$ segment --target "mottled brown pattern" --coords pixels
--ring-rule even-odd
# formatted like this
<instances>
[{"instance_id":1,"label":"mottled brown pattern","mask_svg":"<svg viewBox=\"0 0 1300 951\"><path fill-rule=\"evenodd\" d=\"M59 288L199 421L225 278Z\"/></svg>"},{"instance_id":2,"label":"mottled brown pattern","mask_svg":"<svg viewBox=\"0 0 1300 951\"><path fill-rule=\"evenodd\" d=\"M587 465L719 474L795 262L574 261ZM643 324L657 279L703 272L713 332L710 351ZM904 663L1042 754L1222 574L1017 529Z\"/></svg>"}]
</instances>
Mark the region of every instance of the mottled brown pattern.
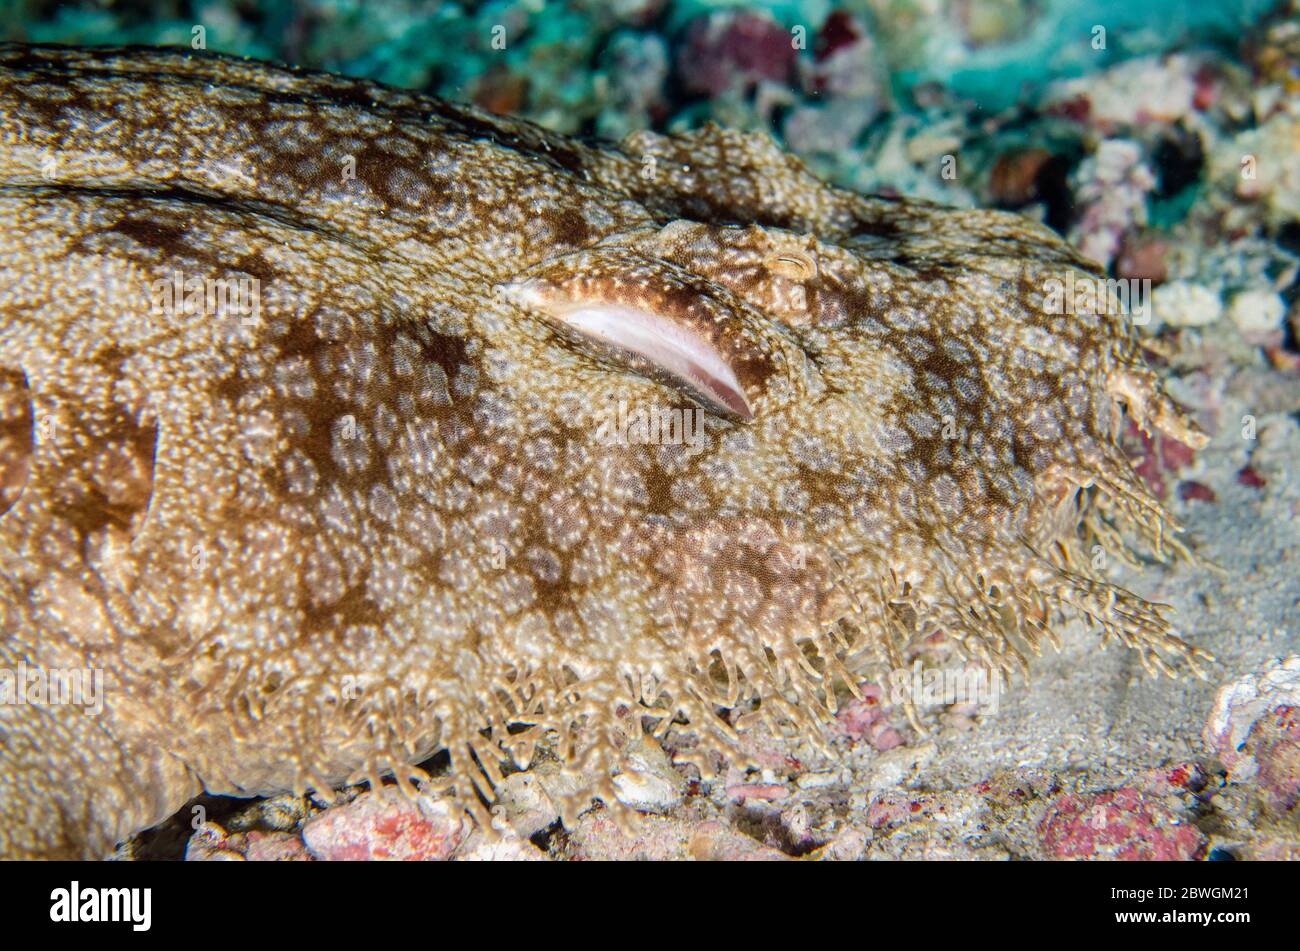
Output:
<instances>
[{"instance_id":1,"label":"mottled brown pattern","mask_svg":"<svg viewBox=\"0 0 1300 951\"><path fill-rule=\"evenodd\" d=\"M190 53L7 47L0 62L0 667L102 668L107 696L98 717L71 705L0 705L0 855L104 855L120 837L161 819L199 790L245 794L326 786L408 768L448 747L453 792L473 811L499 773L546 743L587 783L564 807L567 818L610 790L630 712L688 718L704 752L730 749L731 727L715 706L754 705L772 722L806 729L833 707L848 664L896 663L909 640L941 630L990 667L1015 669L1063 613L1083 612L1154 666L1189 652L1154 607L1092 575L1086 546L1138 535L1158 549L1169 520L1113 445L1121 409L1192 441L1195 437L1137 358L1121 318L1044 314L1043 282L1092 268L1048 230L1015 216L859 196L825 186L766 139L709 128L672 138L642 133L598 148L469 109L351 80ZM620 400L640 408L692 408L691 396L643 365L562 334L499 287L541 277L595 296L631 300L703 329L735 368L755 417L750 422L703 413L699 445L623 445L595 438L599 413ZM151 310L154 281L258 279L258 312Z\"/></svg>"}]
</instances>

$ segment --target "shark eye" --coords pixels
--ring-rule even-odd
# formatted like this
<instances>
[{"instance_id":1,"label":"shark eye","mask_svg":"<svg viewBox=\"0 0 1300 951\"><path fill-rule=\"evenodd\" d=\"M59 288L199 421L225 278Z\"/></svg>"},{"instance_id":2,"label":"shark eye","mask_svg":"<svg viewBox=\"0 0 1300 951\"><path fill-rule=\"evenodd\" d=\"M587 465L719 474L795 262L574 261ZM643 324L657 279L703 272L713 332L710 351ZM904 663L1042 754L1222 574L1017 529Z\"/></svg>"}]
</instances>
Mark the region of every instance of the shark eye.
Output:
<instances>
[{"instance_id":1,"label":"shark eye","mask_svg":"<svg viewBox=\"0 0 1300 951\"><path fill-rule=\"evenodd\" d=\"M753 397L762 393L762 382L774 371L773 360L760 336L737 311L746 305L731 298L729 292L670 263L623 249L608 248L574 254L550 263L533 276L501 287L509 300L543 317L556 331L603 360L673 387L714 414L745 423L756 419Z\"/></svg>"},{"instance_id":2,"label":"shark eye","mask_svg":"<svg viewBox=\"0 0 1300 951\"><path fill-rule=\"evenodd\" d=\"M514 286L516 300L523 305L542 311L553 321L574 333L602 345L610 352L626 354L644 361L716 413L734 416L748 423L755 416L735 372L721 352L705 337L690 326L645 306L598 300L574 300L565 297L543 282L530 281Z\"/></svg>"}]
</instances>

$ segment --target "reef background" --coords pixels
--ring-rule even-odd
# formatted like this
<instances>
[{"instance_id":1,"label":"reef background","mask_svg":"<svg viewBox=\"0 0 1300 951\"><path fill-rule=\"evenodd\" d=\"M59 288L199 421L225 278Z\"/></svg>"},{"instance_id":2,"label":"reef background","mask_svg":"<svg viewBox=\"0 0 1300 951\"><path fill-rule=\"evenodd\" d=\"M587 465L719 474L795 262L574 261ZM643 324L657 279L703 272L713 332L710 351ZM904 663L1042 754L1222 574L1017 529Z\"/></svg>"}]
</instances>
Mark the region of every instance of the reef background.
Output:
<instances>
[{"instance_id":1,"label":"reef background","mask_svg":"<svg viewBox=\"0 0 1300 951\"><path fill-rule=\"evenodd\" d=\"M855 189L920 196L951 205L1007 208L1045 220L1119 278L1150 282L1150 311L1138 331L1169 376L1169 389L1214 437L1204 451L1130 432L1127 445L1143 477L1188 526L1186 540L1203 564L1108 566L1117 580L1149 599L1175 604L1184 637L1218 655L1207 679L1146 679L1129 653L1106 650L1082 622L1067 627L1061 652L1046 654L995 706L939 702L920 708L920 732L883 685L871 685L825 729L834 759L794 742L758 734L749 739L764 768L703 789L656 750L646 750L627 800L657 815L629 838L597 810L563 832L549 810L544 768L511 776L502 792L507 839L491 843L436 805L354 790L332 808L287 797L267 802L205 800L209 821L190 837L189 817L123 846L122 855L205 858L456 857L869 857L1300 858L1300 377L1300 1L788 0L757 5L701 0L518 0L477 3L344 0L54 3L0 0L0 39L39 42L193 45L375 79L526 117L563 132L614 139L641 128L678 132L706 121L771 133L828 179Z\"/></svg>"}]
</instances>

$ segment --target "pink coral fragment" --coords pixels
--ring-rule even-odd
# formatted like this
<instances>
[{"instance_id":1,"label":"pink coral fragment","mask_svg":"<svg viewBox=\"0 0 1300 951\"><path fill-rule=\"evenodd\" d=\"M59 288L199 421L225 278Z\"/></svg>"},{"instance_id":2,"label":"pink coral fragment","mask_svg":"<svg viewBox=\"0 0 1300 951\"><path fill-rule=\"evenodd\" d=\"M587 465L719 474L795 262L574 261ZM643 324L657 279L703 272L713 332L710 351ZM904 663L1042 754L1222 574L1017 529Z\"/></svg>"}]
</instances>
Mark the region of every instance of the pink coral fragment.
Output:
<instances>
[{"instance_id":1,"label":"pink coral fragment","mask_svg":"<svg viewBox=\"0 0 1300 951\"><path fill-rule=\"evenodd\" d=\"M464 833L464 820L452 809L439 810L436 803L425 810L396 791L384 790L378 793L365 793L350 803L330 809L310 820L303 828L303 838L310 852L319 859L339 861L388 860L444 860L461 844Z\"/></svg>"},{"instance_id":2,"label":"pink coral fragment","mask_svg":"<svg viewBox=\"0 0 1300 951\"><path fill-rule=\"evenodd\" d=\"M1199 857L1206 844L1206 837L1194 826L1185 822L1159 802L1130 787L1089 795L1066 794L1057 798L1039 826L1040 839L1047 855L1054 858L1115 859L1120 860L1191 860Z\"/></svg>"}]
</instances>

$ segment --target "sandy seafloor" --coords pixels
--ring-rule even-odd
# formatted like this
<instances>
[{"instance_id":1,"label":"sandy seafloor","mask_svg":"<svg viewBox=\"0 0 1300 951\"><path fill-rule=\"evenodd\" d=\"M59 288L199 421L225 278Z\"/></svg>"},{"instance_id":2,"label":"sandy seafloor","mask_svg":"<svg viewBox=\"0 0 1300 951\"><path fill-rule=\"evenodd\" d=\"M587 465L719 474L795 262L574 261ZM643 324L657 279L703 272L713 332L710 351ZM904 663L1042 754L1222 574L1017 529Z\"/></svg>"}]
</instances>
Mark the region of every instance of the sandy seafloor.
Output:
<instances>
[{"instance_id":1,"label":"sandy seafloor","mask_svg":"<svg viewBox=\"0 0 1300 951\"><path fill-rule=\"evenodd\" d=\"M915 195L959 206L999 206L1046 220L1120 277L1154 281L1154 321L1143 329L1166 368L1169 388L1214 438L1200 453L1131 441L1136 464L1186 526L1185 541L1204 563L1112 565L1113 578L1149 600L1172 603L1181 635L1216 656L1204 677L1147 677L1133 654L1076 622L1061 627L1062 650L1047 650L990 710L937 706L921 711L922 734L883 691L846 706L823 733L831 755L756 731L746 740L762 768L704 784L653 747L633 756L641 772L624 782L624 798L647 814L636 831L622 830L599 807L563 829L545 792L559 782L544 764L507 779L494 838L437 802L348 789L333 806L291 797L252 802L207 798L118 849L120 857L216 859L401 858L1300 858L1300 346L1300 279L1300 8L1294 0L1209 3L1036 0L793 0L751 5L703 0L500 0L488 3L182 2L111 4L0 0L0 39L81 43L190 43L194 23L206 24L207 47L362 75L521 115L567 132L614 138L640 127L673 132L712 119L730 127L770 130L821 174L845 186ZM936 173L945 154L960 155L961 176L949 181ZM502 24L513 39L497 52L487 38ZM807 46L791 53L789 36L806 26ZM1237 174L1244 155L1258 162L1258 177ZM1096 26L1108 26L1106 48L1096 49Z\"/></svg>"}]
</instances>

